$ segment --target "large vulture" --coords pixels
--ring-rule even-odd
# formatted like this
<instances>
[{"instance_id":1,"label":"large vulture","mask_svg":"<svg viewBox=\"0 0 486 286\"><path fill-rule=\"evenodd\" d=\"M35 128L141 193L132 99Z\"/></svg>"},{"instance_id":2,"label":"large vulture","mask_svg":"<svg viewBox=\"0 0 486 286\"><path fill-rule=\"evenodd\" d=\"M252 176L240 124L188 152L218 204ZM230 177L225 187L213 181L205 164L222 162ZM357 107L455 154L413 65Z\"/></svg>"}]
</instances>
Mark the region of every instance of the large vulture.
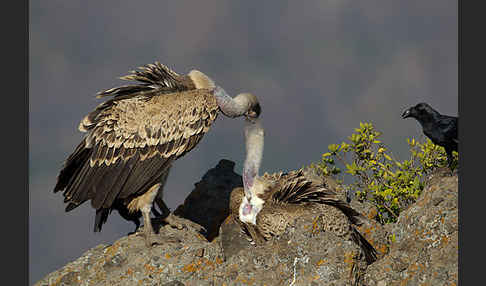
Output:
<instances>
[{"instance_id":1,"label":"large vulture","mask_svg":"<svg viewBox=\"0 0 486 286\"><path fill-rule=\"evenodd\" d=\"M134 221L139 226L140 211L144 219L144 235L148 246L160 242L160 237L155 236L150 219L150 211L155 200L161 209L168 210L162 200L162 189L173 162L191 150L196 146L215 120L219 110L225 115L232 118L242 116L249 118L257 118L260 113L260 106L256 97L248 93L242 93L234 98L230 97L206 75L194 69L186 75L180 75L156 61L120 78L138 83L109 89L98 93L98 97L110 97L82 119L79 125L79 130L87 134L71 155L66 160L58 176L54 192L63 191L66 212L71 211L89 199L96 212L94 232L100 231L110 212L115 208L125 219ZM171 214L166 217L167 223L180 227L184 225L189 227L197 225Z\"/></svg>"},{"instance_id":2,"label":"large vulture","mask_svg":"<svg viewBox=\"0 0 486 286\"><path fill-rule=\"evenodd\" d=\"M357 230L353 225L360 225L366 221L365 217L355 210L346 202L339 199L336 193L326 186L307 179L302 170L285 173L280 172L273 174L266 173L262 176L258 176L259 168L263 153L264 131L258 119L249 119L245 127L246 149L246 158L243 169L243 182L244 188L237 188L232 191L230 199L230 212L232 216L254 243L260 244L270 239L274 236L279 236L299 217L305 213L316 212L320 213L320 225L324 231L329 231L344 239L350 240L360 246L363 251L366 261L370 264L376 260L376 250Z\"/></svg>"}]
</instances>

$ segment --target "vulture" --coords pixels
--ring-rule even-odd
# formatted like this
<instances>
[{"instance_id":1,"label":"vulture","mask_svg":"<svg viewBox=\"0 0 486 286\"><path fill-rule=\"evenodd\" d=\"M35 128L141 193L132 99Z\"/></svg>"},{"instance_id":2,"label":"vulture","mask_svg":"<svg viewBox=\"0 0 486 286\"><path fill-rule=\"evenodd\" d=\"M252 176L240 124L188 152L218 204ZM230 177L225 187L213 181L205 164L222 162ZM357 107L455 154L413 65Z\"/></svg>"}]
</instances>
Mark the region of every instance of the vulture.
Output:
<instances>
[{"instance_id":1,"label":"vulture","mask_svg":"<svg viewBox=\"0 0 486 286\"><path fill-rule=\"evenodd\" d=\"M194 148L210 128L220 110L225 116L233 118L243 116L250 118L257 118L261 110L257 98L249 93L242 93L232 98L208 76L197 70L192 70L186 75L180 75L163 64L157 62L143 66L119 79L136 82L98 92L98 97L110 97L81 119L78 129L87 134L65 161L57 178L54 193L62 191L67 213L89 200L96 211L94 231L99 232L112 210L117 210L124 219L132 221L139 227L139 217L143 216L144 224L143 233L147 246L161 243L160 237L156 236L150 220L150 212L155 201L160 208L169 212L165 220L171 226L203 229L198 225L172 214L162 200L162 190L172 165L176 160Z\"/></svg>"},{"instance_id":2,"label":"vulture","mask_svg":"<svg viewBox=\"0 0 486 286\"><path fill-rule=\"evenodd\" d=\"M243 187L235 188L230 194L230 213L240 226L242 231L256 244L260 244L274 237L283 234L287 227L293 223L298 217L316 209L320 215L322 230L331 232L340 237L354 242L362 249L366 260L369 265L377 259L375 248L359 233L355 226L365 223L367 219L361 214L355 210L346 202L339 199L337 194L324 185L308 180L305 176L302 169L286 173L280 172L272 174L266 173L262 176L258 176L259 168L263 153L264 131L258 119L248 119L245 128L246 150L246 158L243 169Z\"/></svg>"},{"instance_id":3,"label":"vulture","mask_svg":"<svg viewBox=\"0 0 486 286\"><path fill-rule=\"evenodd\" d=\"M405 110L402 114L403 119L411 117L416 119L420 124L422 126L423 132L434 144L444 147L447 155L448 166L452 169L453 158L452 151L458 151L458 117L445 115L441 114L426 103L418 103L418 104Z\"/></svg>"}]
</instances>

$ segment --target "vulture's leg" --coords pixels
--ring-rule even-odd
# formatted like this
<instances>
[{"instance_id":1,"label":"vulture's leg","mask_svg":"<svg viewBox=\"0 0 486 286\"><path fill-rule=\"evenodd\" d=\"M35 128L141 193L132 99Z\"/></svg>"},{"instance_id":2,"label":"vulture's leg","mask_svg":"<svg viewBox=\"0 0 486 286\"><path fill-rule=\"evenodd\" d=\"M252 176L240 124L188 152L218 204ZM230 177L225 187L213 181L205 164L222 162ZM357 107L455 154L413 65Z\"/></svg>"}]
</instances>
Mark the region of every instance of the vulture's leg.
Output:
<instances>
[{"instance_id":1,"label":"vulture's leg","mask_svg":"<svg viewBox=\"0 0 486 286\"><path fill-rule=\"evenodd\" d=\"M161 178L160 189L155 198L155 202L159 208L162 212L161 216L166 223L175 228L180 229L186 228L193 231L198 232L202 230L206 231L206 229L200 225L187 219L174 215L170 210L165 203L162 198L163 193L162 189L167 179L171 166L170 164L169 166Z\"/></svg>"},{"instance_id":2,"label":"vulture's leg","mask_svg":"<svg viewBox=\"0 0 486 286\"><path fill-rule=\"evenodd\" d=\"M150 216L151 209L153 208L153 203L159 191L161 184L159 183L150 188L147 192L138 197L134 198L128 205L128 209L131 211L135 211L140 210L142 214L144 222L143 230L141 234L145 237L145 242L148 248L154 244L158 244L174 242L179 242L169 237L164 237L159 235L155 235L155 231L154 231Z\"/></svg>"},{"instance_id":3,"label":"vulture's leg","mask_svg":"<svg viewBox=\"0 0 486 286\"><path fill-rule=\"evenodd\" d=\"M140 226L141 222L140 221L140 217L142 216L141 212L138 211L132 212L120 201L115 201L115 208L118 212L121 217L128 221L132 221L135 225L136 226L134 231L133 232L129 232L128 235L135 234L138 230Z\"/></svg>"},{"instance_id":4,"label":"vulture's leg","mask_svg":"<svg viewBox=\"0 0 486 286\"><path fill-rule=\"evenodd\" d=\"M155 198L155 202L159 208L161 210L162 214L156 214L156 216L165 217L166 217L170 214L170 210L162 199L160 195L159 195ZM160 194L162 193L161 191Z\"/></svg>"},{"instance_id":5,"label":"vulture's leg","mask_svg":"<svg viewBox=\"0 0 486 286\"><path fill-rule=\"evenodd\" d=\"M150 216L150 212L153 206L153 202L158 193L160 189L161 184L160 183L151 187L147 192L133 200L131 204L134 203L141 212L144 220L143 233L147 247L151 247L154 244L161 244L163 243L162 239L158 236L156 236L152 225Z\"/></svg>"},{"instance_id":6,"label":"vulture's leg","mask_svg":"<svg viewBox=\"0 0 486 286\"><path fill-rule=\"evenodd\" d=\"M157 210L153 204L151 209L152 213L156 216L154 217L159 217L162 215Z\"/></svg>"},{"instance_id":7,"label":"vulture's leg","mask_svg":"<svg viewBox=\"0 0 486 286\"><path fill-rule=\"evenodd\" d=\"M181 241L176 238L172 237L157 235L156 235L151 222L150 213L151 208L149 204L141 209L142 214L144 219L143 235L145 238L145 242L146 244L149 249L152 245L156 244L160 245L166 243L178 243Z\"/></svg>"},{"instance_id":8,"label":"vulture's leg","mask_svg":"<svg viewBox=\"0 0 486 286\"><path fill-rule=\"evenodd\" d=\"M154 244L161 244L164 242L161 238L161 237L155 235L151 221L150 217L150 213L151 207L149 206L147 207L143 207L141 210L143 217L144 221L143 234L145 238L145 242L148 248L149 247L150 247Z\"/></svg>"}]
</instances>

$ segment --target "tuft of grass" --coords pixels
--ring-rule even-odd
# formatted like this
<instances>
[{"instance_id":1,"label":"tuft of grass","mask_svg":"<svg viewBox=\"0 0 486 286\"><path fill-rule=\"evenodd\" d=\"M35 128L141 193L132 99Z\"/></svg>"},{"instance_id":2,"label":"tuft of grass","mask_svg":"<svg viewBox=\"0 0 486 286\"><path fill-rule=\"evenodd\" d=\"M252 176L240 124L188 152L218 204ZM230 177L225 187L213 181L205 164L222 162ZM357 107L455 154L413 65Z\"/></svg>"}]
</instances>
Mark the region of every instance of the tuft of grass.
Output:
<instances>
[{"instance_id":1,"label":"tuft of grass","mask_svg":"<svg viewBox=\"0 0 486 286\"><path fill-rule=\"evenodd\" d=\"M428 138L423 142L419 142L413 138L407 140L410 150L410 156L408 160L400 161L393 158L386 145L378 139L382 133L374 129L372 123L360 123L360 127L348 137L349 141L338 144L332 144L328 146L328 152L322 154L321 161L310 165L322 175L335 177L339 184L343 184L344 179L348 179L347 189L355 193L359 201L369 201L378 208L378 219L382 224L395 222L401 212L418 198L424 187L424 181L425 175L438 168L447 166L447 158L444 148L434 144ZM454 152L454 161L453 166L457 166L458 153Z\"/></svg>"}]
</instances>

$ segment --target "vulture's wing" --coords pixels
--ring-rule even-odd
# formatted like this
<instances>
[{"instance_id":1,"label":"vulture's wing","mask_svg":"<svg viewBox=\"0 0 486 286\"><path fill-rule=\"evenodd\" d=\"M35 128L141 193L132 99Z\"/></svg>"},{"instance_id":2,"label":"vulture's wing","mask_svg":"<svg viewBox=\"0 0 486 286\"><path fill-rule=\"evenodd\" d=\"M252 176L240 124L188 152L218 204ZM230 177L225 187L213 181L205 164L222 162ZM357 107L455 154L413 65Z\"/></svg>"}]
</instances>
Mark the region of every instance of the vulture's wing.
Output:
<instances>
[{"instance_id":1,"label":"vulture's wing","mask_svg":"<svg viewBox=\"0 0 486 286\"><path fill-rule=\"evenodd\" d=\"M122 199L140 195L157 182L173 161L195 147L217 116L218 107L211 90L205 89L196 89L180 92L165 93L156 89L140 96L132 95L122 100L110 100L102 104L81 121L79 129L89 133L66 161L58 177L54 192L64 190L65 202L69 203L65 211L73 209L85 201L91 199L93 208L109 208L115 199Z\"/></svg>"},{"instance_id":2,"label":"vulture's wing","mask_svg":"<svg viewBox=\"0 0 486 286\"><path fill-rule=\"evenodd\" d=\"M333 200L337 199L336 194L332 191L307 179L304 175L302 170L297 171L293 171L287 174L282 174L277 178L275 188L278 188L273 191L272 199L276 202L291 203L295 204L307 202L321 202L326 199L329 200Z\"/></svg>"},{"instance_id":3,"label":"vulture's wing","mask_svg":"<svg viewBox=\"0 0 486 286\"><path fill-rule=\"evenodd\" d=\"M140 96L146 94L154 94L150 91L157 90L157 94L164 93L169 93L177 91L182 91L195 89L194 85L187 75L180 75L166 66L156 61L154 64L149 64L145 66L139 67L139 71L135 70L131 71L129 75L122 76L120 79L132 81L136 81L138 83L109 89L99 92L97 97L114 96L113 100L118 100L135 96L133 95Z\"/></svg>"},{"instance_id":4,"label":"vulture's wing","mask_svg":"<svg viewBox=\"0 0 486 286\"><path fill-rule=\"evenodd\" d=\"M361 225L366 219L364 216L355 210L346 202L340 199L335 192L323 185L317 184L307 179L302 170L294 171L282 176L274 187L278 189L273 192L272 199L276 202L293 204L308 203L317 203L331 205L336 207L343 211L354 224Z\"/></svg>"}]
</instances>

